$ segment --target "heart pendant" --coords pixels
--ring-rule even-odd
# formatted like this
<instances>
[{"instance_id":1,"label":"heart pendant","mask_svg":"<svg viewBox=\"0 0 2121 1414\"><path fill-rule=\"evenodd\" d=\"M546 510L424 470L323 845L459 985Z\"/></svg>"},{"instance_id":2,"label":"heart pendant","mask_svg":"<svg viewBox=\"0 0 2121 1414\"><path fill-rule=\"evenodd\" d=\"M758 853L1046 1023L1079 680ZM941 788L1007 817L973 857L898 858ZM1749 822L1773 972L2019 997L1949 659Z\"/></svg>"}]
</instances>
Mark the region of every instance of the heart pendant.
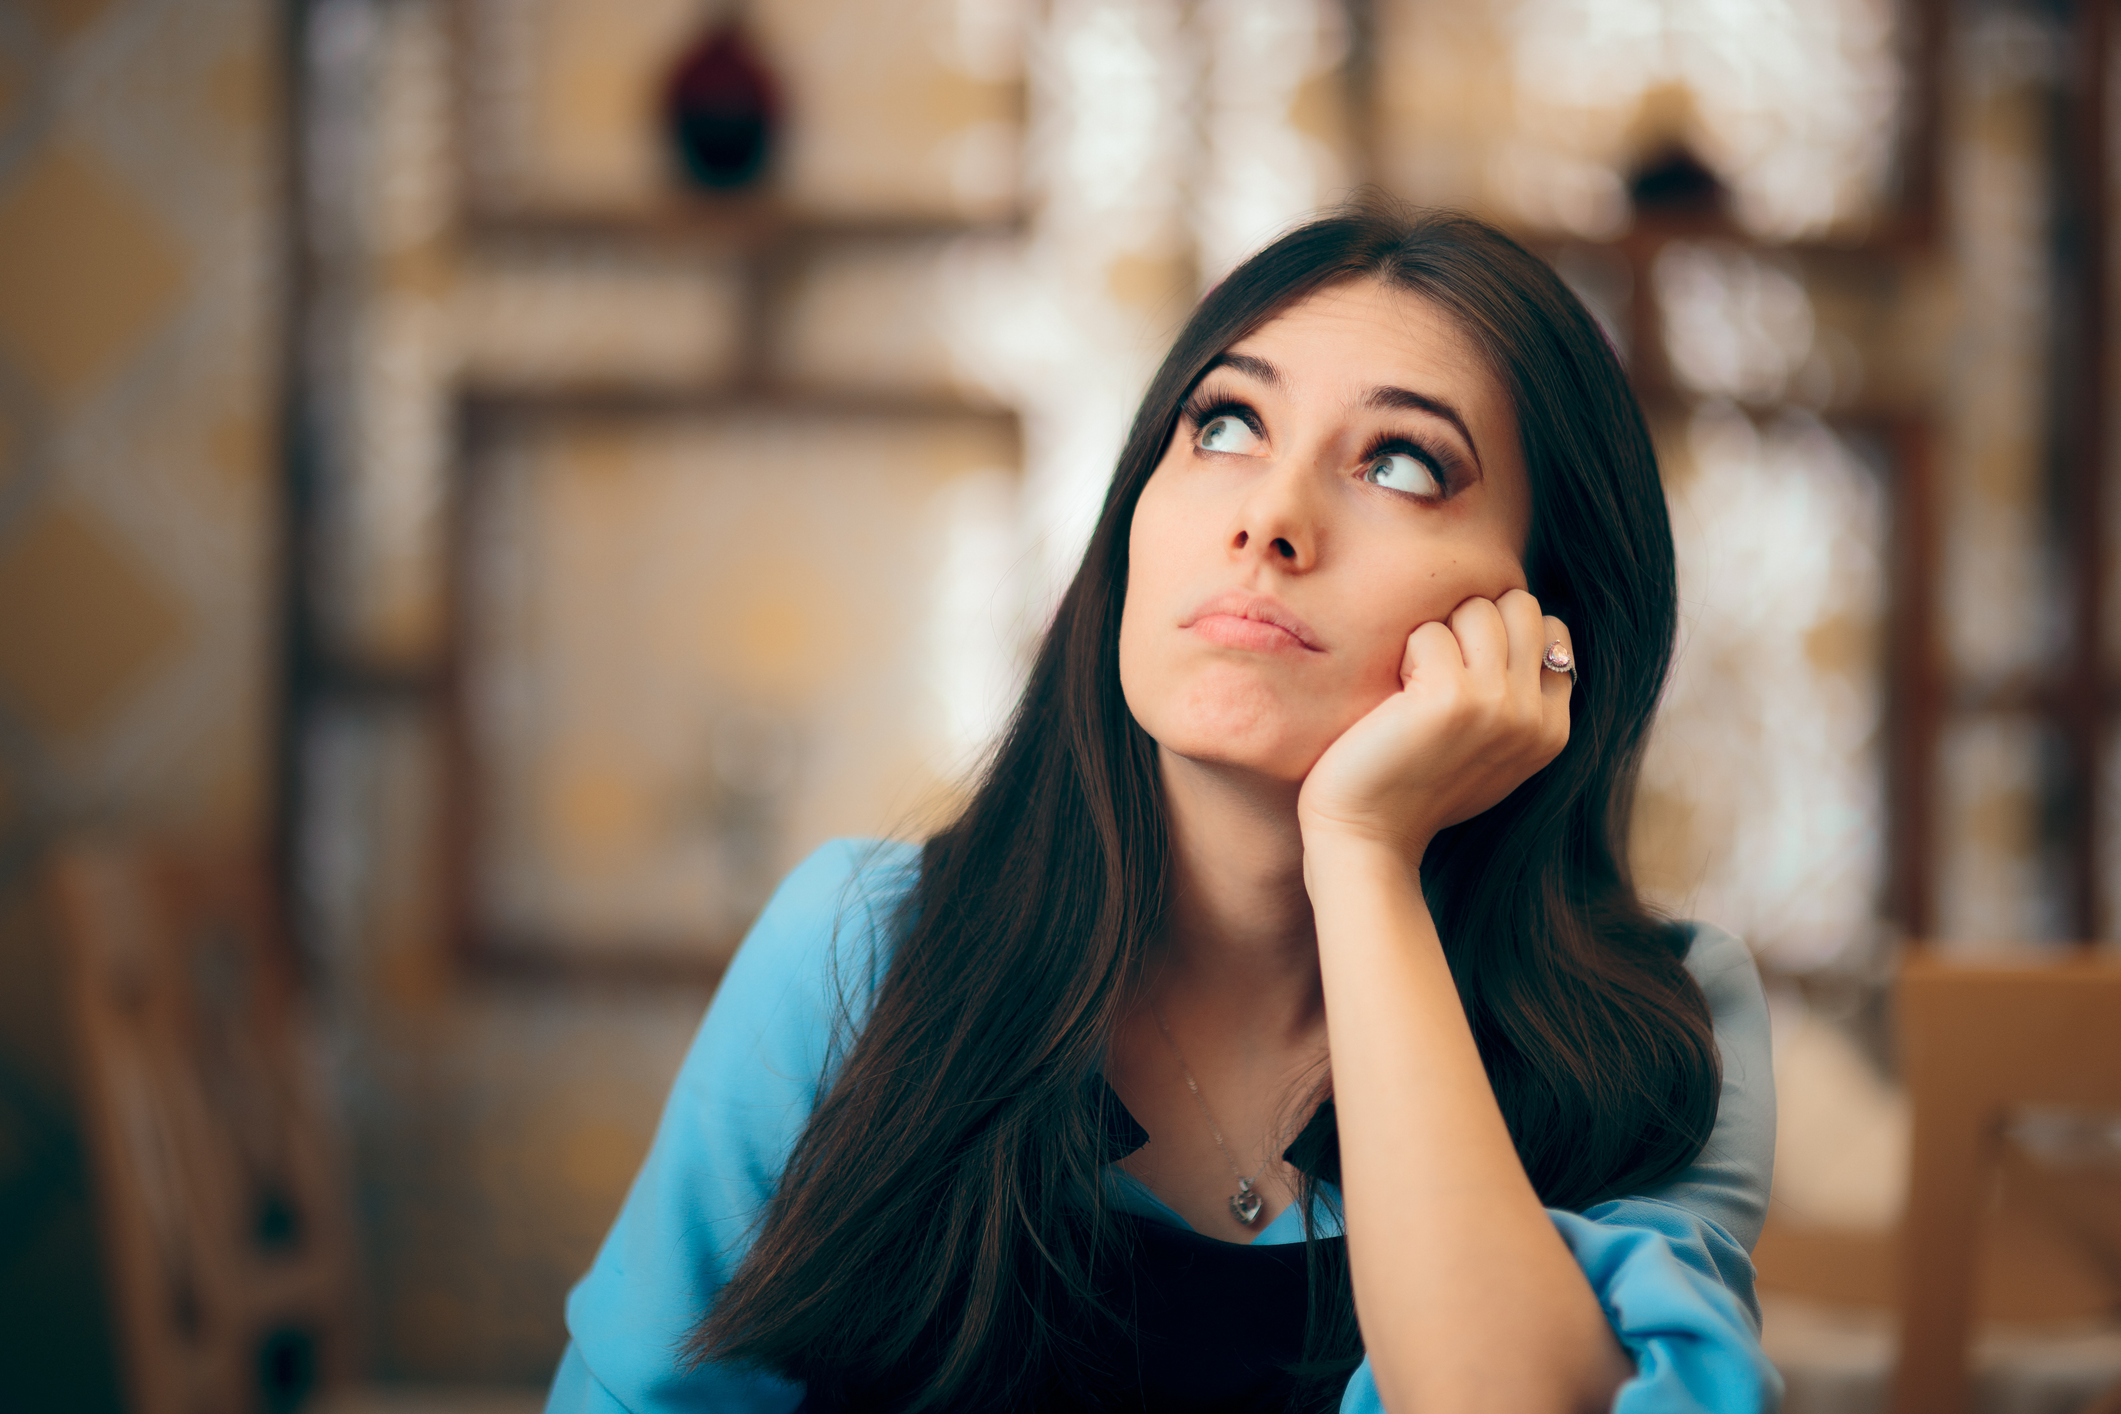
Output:
<instances>
[{"instance_id":1,"label":"heart pendant","mask_svg":"<svg viewBox=\"0 0 2121 1414\"><path fill-rule=\"evenodd\" d=\"M1241 1225L1248 1227L1256 1220L1263 1206L1263 1199L1252 1190L1250 1181L1241 1179L1239 1192L1227 1200L1233 1215Z\"/></svg>"}]
</instances>

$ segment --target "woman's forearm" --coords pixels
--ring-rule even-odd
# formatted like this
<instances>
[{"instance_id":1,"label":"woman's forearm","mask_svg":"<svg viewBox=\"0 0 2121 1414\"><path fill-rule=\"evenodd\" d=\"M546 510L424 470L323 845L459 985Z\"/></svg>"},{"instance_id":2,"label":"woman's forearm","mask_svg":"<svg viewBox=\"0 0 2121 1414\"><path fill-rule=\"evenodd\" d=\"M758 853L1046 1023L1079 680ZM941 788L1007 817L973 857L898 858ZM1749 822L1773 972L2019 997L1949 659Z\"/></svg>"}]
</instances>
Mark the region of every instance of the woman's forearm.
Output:
<instances>
[{"instance_id":1,"label":"woman's forearm","mask_svg":"<svg viewBox=\"0 0 2121 1414\"><path fill-rule=\"evenodd\" d=\"M1316 920L1326 1003L1353 1287L1364 1341L1381 1396L1392 1414L1484 1410L1567 1412L1605 1408L1632 1370L1584 1276L1547 1216L1519 1160L1487 1079L1414 870L1395 848L1366 838L1307 838L1305 869Z\"/></svg>"}]
</instances>

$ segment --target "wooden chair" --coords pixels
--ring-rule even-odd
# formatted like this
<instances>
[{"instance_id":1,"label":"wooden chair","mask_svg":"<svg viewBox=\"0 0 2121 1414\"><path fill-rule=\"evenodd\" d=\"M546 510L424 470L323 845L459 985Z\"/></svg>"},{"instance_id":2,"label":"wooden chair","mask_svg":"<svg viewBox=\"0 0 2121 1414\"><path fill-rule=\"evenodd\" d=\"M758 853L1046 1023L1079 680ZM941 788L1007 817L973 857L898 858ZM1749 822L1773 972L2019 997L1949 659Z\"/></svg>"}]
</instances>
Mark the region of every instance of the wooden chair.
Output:
<instances>
[{"instance_id":1,"label":"wooden chair","mask_svg":"<svg viewBox=\"0 0 2121 1414\"><path fill-rule=\"evenodd\" d=\"M351 1363L351 1235L302 1040L296 987L263 871L254 861L108 842L82 842L54 850L46 874L66 956L84 1118L130 1407L137 1414L277 1414L344 1380Z\"/></svg>"},{"instance_id":2,"label":"wooden chair","mask_svg":"<svg viewBox=\"0 0 2121 1414\"><path fill-rule=\"evenodd\" d=\"M1895 1414L1965 1414L1968 1392L1968 1362L1979 1240L2011 1115L2025 1105L2121 1110L2121 962L2081 958L2048 966L1955 964L1916 954L1902 966L1897 1001L1905 1070L1914 1116L1910 1189L1902 1240L1901 1337L1892 1408Z\"/></svg>"}]
</instances>

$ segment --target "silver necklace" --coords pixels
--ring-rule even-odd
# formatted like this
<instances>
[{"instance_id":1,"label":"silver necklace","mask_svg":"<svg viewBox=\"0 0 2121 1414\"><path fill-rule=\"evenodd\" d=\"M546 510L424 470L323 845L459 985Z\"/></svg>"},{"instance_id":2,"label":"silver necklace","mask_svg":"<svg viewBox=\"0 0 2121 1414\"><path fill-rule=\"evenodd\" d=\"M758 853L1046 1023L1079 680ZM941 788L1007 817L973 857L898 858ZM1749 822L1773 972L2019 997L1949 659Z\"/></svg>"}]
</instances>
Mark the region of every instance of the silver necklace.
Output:
<instances>
[{"instance_id":1,"label":"silver necklace","mask_svg":"<svg viewBox=\"0 0 2121 1414\"><path fill-rule=\"evenodd\" d=\"M1231 1213L1241 1226L1248 1228L1257 1220L1264 1200L1255 1189L1255 1183L1268 1166L1263 1162L1258 1173L1250 1178L1244 1176L1232 1156L1184 1056L1157 1006L1151 1001L1151 1012L1161 1034L1179 1062L1187 1086L1200 1109L1218 1148L1238 1183L1238 1191L1227 1199Z\"/></svg>"}]
</instances>

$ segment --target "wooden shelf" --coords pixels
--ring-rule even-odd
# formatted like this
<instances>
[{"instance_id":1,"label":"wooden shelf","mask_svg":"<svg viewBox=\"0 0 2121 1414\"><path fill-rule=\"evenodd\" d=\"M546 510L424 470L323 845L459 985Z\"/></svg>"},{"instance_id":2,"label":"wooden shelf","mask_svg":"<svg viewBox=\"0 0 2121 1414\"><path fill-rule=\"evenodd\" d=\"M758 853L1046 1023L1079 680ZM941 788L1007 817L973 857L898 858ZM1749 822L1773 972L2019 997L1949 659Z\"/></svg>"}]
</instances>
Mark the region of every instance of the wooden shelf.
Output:
<instances>
[{"instance_id":1,"label":"wooden shelf","mask_svg":"<svg viewBox=\"0 0 2121 1414\"><path fill-rule=\"evenodd\" d=\"M1962 680L1953 686L1950 704L1953 713L1964 715L2031 716L2051 718L2061 714L2073 691L2066 669L2024 672L1993 678ZM2098 710L2105 714L2121 714L2121 678L2108 675L2098 689Z\"/></svg>"},{"instance_id":2,"label":"wooden shelf","mask_svg":"<svg viewBox=\"0 0 2121 1414\"><path fill-rule=\"evenodd\" d=\"M1019 416L1009 407L949 395L811 388L787 385L728 385L709 387L612 382L497 387L466 384L458 392L459 409L469 425L486 428L497 423L535 421L636 421L750 413L834 417L870 417L936 420L977 420L1014 430Z\"/></svg>"},{"instance_id":3,"label":"wooden shelf","mask_svg":"<svg viewBox=\"0 0 2121 1414\"><path fill-rule=\"evenodd\" d=\"M1790 256L1807 263L1899 261L1932 249L1933 243L1927 224L1913 214L1891 213L1841 237L1813 237L1777 242L1751 232L1725 212L1637 212L1628 230L1605 240L1557 230L1524 230L1515 233L1527 247L1544 253L1564 248L1607 249L1637 261L1653 257L1662 246L1673 241L1711 241Z\"/></svg>"},{"instance_id":4,"label":"wooden shelf","mask_svg":"<svg viewBox=\"0 0 2121 1414\"><path fill-rule=\"evenodd\" d=\"M349 657L337 656L314 665L311 685L314 690L337 697L384 701L422 701L447 686L446 666L432 664L372 663Z\"/></svg>"},{"instance_id":5,"label":"wooden shelf","mask_svg":"<svg viewBox=\"0 0 2121 1414\"><path fill-rule=\"evenodd\" d=\"M1651 370L1630 368L1630 382L1647 417L1684 414L1711 402L1735 409L1757 423L1782 414L1807 414L1840 433L1887 434L1902 423L1927 420L1932 410L1918 402L1898 403L1860 396L1849 401L1816 406L1791 401L1765 402L1727 398L1688 390L1667 377L1655 376Z\"/></svg>"},{"instance_id":6,"label":"wooden shelf","mask_svg":"<svg viewBox=\"0 0 2121 1414\"><path fill-rule=\"evenodd\" d=\"M860 215L807 212L769 196L717 197L673 192L658 201L636 207L582 208L531 205L505 209L470 209L463 214L460 229L471 243L577 243L722 248L739 251L851 242L913 242L976 235L1007 235L1024 228L1020 213L989 221L971 221L940 214Z\"/></svg>"}]
</instances>

